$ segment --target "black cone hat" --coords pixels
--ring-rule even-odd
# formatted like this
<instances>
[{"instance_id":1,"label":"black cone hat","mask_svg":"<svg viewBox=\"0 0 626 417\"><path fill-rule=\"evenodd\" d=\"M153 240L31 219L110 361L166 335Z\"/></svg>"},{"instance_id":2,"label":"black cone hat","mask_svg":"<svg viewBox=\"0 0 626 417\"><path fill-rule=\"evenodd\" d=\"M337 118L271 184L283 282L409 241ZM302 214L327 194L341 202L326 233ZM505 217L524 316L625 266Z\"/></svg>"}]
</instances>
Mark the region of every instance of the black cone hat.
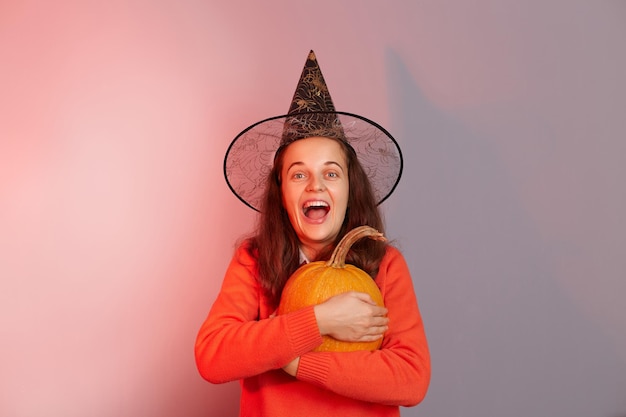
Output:
<instances>
[{"instance_id":1,"label":"black cone hat","mask_svg":"<svg viewBox=\"0 0 626 417\"><path fill-rule=\"evenodd\" d=\"M295 140L318 136L341 139L347 142L355 151L359 160L370 180L378 204L386 200L395 188L402 174L403 162L401 151L396 141L386 130L376 123L364 117L336 110L314 52L310 50L287 114L266 119L253 124L240 133L231 143L226 153L224 163L224 174L231 191L245 204L258 211L265 191L266 179L272 167L275 154Z\"/></svg>"}]
</instances>

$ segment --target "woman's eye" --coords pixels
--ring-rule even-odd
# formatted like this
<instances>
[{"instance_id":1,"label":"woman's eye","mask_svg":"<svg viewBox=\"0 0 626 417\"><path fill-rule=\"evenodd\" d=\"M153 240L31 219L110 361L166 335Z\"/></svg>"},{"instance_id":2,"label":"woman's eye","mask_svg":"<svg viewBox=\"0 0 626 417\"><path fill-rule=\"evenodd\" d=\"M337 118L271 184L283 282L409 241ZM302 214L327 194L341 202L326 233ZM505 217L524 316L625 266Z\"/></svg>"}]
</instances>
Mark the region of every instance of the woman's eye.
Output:
<instances>
[{"instance_id":1,"label":"woman's eye","mask_svg":"<svg viewBox=\"0 0 626 417\"><path fill-rule=\"evenodd\" d=\"M336 178L338 177L338 173L334 172L329 172L328 171L327 176L331 178Z\"/></svg>"},{"instance_id":2,"label":"woman's eye","mask_svg":"<svg viewBox=\"0 0 626 417\"><path fill-rule=\"evenodd\" d=\"M302 173L295 173L293 176L294 179L302 179L306 176Z\"/></svg>"}]
</instances>

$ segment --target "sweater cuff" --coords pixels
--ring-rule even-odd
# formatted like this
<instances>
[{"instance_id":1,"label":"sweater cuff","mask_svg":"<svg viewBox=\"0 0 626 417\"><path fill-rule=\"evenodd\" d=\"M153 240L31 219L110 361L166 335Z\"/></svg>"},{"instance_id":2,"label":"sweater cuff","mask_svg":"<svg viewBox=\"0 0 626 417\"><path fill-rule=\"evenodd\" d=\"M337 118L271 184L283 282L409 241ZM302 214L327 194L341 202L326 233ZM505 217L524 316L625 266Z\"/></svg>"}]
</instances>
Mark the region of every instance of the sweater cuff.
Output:
<instances>
[{"instance_id":1,"label":"sweater cuff","mask_svg":"<svg viewBox=\"0 0 626 417\"><path fill-rule=\"evenodd\" d=\"M323 340L318 327L314 311L314 306L310 306L289 314L286 318L286 324L291 346L295 354L298 356L310 351L321 344Z\"/></svg>"},{"instance_id":2,"label":"sweater cuff","mask_svg":"<svg viewBox=\"0 0 626 417\"><path fill-rule=\"evenodd\" d=\"M313 353L307 354L300 356L296 378L299 380L312 383L319 386L325 386L327 382L328 377L331 364L331 354L328 352L317 352Z\"/></svg>"}]
</instances>

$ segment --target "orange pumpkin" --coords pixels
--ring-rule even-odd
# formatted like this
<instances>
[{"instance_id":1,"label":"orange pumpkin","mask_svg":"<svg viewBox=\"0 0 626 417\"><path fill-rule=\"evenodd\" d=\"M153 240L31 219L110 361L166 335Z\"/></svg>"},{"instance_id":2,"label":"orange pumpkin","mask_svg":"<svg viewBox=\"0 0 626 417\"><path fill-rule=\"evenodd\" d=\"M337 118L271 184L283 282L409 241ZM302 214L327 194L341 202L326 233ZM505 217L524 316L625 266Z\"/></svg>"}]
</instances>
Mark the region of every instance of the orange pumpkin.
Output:
<instances>
[{"instance_id":1,"label":"orange pumpkin","mask_svg":"<svg viewBox=\"0 0 626 417\"><path fill-rule=\"evenodd\" d=\"M364 271L350 264L345 264L345 258L351 246L358 240L364 237L380 240L386 240L382 234L370 226L360 226L350 231L344 236L335 249L329 261L319 261L306 264L300 267L288 280L283 290L278 310L279 315L295 311L311 305L317 305L336 295L350 291L363 292L369 294L378 305L383 306L383 299L379 289L372 278ZM323 336L324 342L314 351L339 351L376 350L381 346L382 339L372 342L348 342L340 341L329 336Z\"/></svg>"}]
</instances>

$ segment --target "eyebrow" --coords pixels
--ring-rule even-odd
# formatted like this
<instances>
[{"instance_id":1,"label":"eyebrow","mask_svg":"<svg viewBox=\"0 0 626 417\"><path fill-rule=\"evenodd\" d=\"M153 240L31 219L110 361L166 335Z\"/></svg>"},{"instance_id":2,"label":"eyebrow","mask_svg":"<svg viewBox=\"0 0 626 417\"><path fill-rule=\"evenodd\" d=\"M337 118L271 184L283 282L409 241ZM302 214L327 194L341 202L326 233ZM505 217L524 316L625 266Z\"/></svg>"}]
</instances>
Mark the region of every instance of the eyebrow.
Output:
<instances>
[{"instance_id":1,"label":"eyebrow","mask_svg":"<svg viewBox=\"0 0 626 417\"><path fill-rule=\"evenodd\" d=\"M328 161L323 164L324 166L335 165L341 169L343 172L344 170L343 166L339 163L335 161ZM289 165L288 169L287 167L287 172L288 172L295 166L305 165L304 164L304 162L300 161L296 161Z\"/></svg>"}]
</instances>

